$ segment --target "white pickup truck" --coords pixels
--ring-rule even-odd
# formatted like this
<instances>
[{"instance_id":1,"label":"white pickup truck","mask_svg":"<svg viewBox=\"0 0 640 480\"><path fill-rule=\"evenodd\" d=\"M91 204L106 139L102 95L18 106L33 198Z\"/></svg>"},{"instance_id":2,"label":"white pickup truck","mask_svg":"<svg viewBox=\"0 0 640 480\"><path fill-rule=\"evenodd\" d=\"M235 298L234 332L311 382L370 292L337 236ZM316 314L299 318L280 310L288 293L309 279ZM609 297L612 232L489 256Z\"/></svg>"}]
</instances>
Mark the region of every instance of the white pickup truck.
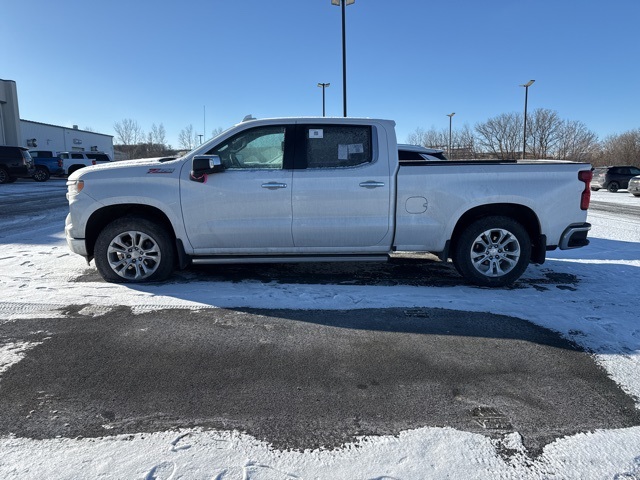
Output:
<instances>
[{"instance_id":1,"label":"white pickup truck","mask_svg":"<svg viewBox=\"0 0 640 480\"><path fill-rule=\"evenodd\" d=\"M166 280L176 267L184 268L191 264L282 262L366 261L387 260L394 251L433 252L444 261L451 258L455 267L470 282L485 286L505 286L518 279L530 263L544 263L546 250L580 248L588 244L586 216L590 197L591 168L588 164L547 161L516 162L399 160L394 121L350 118L288 118L243 121L181 158L119 162L80 169L68 178L69 213L66 220L66 239L71 250L94 262L103 279L113 282L145 282Z\"/></svg>"},{"instance_id":2,"label":"white pickup truck","mask_svg":"<svg viewBox=\"0 0 640 480\"><path fill-rule=\"evenodd\" d=\"M57 157L63 160L64 175L70 175L78 169L112 161L108 154L101 152L81 152L74 151L70 152L59 152Z\"/></svg>"}]
</instances>

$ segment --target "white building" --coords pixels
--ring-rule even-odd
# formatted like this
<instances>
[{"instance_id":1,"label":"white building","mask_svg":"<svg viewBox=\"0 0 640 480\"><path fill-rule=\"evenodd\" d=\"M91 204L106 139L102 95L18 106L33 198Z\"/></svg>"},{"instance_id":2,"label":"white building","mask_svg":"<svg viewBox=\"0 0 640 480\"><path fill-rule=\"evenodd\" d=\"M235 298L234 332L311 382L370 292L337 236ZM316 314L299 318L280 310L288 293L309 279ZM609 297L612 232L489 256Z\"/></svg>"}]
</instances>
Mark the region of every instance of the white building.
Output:
<instances>
[{"instance_id":1,"label":"white building","mask_svg":"<svg viewBox=\"0 0 640 480\"><path fill-rule=\"evenodd\" d=\"M108 153L112 159L114 158L113 137L114 136L81 130L76 125L71 128L20 119L19 114L17 90L15 81L0 79L0 145L22 146L34 150L49 150L54 152L69 151L96 151Z\"/></svg>"},{"instance_id":2,"label":"white building","mask_svg":"<svg viewBox=\"0 0 640 480\"><path fill-rule=\"evenodd\" d=\"M113 136L78 129L77 125L72 128L58 126L37 122L25 120L20 120L20 124L23 141L21 145L34 150L49 150L57 152L68 151L96 151L108 153L110 158L114 159Z\"/></svg>"}]
</instances>

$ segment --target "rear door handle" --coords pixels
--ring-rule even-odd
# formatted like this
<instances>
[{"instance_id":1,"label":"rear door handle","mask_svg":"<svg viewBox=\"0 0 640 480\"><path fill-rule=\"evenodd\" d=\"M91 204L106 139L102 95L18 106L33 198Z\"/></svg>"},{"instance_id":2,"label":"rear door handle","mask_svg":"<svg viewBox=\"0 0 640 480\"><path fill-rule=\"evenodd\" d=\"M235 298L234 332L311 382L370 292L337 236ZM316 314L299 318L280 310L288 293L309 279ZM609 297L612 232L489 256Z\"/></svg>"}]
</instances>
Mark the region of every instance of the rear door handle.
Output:
<instances>
[{"instance_id":1,"label":"rear door handle","mask_svg":"<svg viewBox=\"0 0 640 480\"><path fill-rule=\"evenodd\" d=\"M264 183L260 186L263 188L274 190L278 189L287 188L287 183L269 182L268 183Z\"/></svg>"},{"instance_id":2,"label":"rear door handle","mask_svg":"<svg viewBox=\"0 0 640 480\"><path fill-rule=\"evenodd\" d=\"M367 182L362 182L358 185L361 187L370 189L375 188L384 187L386 183L382 182L370 181L365 181Z\"/></svg>"}]
</instances>

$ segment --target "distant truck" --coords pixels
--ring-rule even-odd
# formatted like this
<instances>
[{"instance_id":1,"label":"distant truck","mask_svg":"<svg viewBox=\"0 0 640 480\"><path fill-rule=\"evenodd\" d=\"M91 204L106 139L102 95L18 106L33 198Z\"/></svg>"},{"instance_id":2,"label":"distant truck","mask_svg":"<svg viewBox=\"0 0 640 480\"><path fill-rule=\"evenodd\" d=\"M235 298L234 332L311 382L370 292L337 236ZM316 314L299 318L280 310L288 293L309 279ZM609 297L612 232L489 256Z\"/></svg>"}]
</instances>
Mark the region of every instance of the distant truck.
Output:
<instances>
[{"instance_id":1,"label":"distant truck","mask_svg":"<svg viewBox=\"0 0 640 480\"><path fill-rule=\"evenodd\" d=\"M59 152L58 155L63 161L63 166L64 174L70 175L77 170L89 166L111 162L112 161L108 154L101 152L82 152L72 151L70 152Z\"/></svg>"},{"instance_id":2,"label":"distant truck","mask_svg":"<svg viewBox=\"0 0 640 480\"><path fill-rule=\"evenodd\" d=\"M69 175L81 168L112 161L108 154L101 152L84 152L68 151L58 152L47 150L30 150L30 155L36 160L36 165L40 165L48 169L50 175ZM43 178L46 174L42 171L39 178ZM42 180L35 179L38 181L46 181Z\"/></svg>"},{"instance_id":3,"label":"distant truck","mask_svg":"<svg viewBox=\"0 0 640 480\"><path fill-rule=\"evenodd\" d=\"M52 176L60 176L64 174L63 163L62 159L56 155L55 151L37 150L30 150L29 152L34 161L35 167L35 171L32 177L35 181L42 182L47 181Z\"/></svg>"}]
</instances>

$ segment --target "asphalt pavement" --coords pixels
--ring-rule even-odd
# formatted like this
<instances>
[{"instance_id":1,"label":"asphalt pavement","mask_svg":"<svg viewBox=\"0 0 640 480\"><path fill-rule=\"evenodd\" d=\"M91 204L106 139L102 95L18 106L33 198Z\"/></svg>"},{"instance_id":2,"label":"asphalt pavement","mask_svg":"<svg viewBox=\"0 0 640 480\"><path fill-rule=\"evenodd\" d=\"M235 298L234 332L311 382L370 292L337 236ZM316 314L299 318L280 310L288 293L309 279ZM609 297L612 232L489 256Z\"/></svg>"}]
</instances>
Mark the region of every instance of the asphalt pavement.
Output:
<instances>
[{"instance_id":1,"label":"asphalt pavement","mask_svg":"<svg viewBox=\"0 0 640 480\"><path fill-rule=\"evenodd\" d=\"M369 309L345 311L259 310L236 309L168 310L135 315L124 306L99 317L83 315L79 305L64 310L64 318L30 319L0 325L1 342L42 342L1 376L0 387L0 433L34 438L91 437L192 427L241 430L273 444L278 449L334 448L363 435L395 435L405 430L427 426L446 427L498 437L517 430L532 456L557 437L603 428L621 428L640 424L640 414L630 399L584 351L552 332L514 317L439 309Z\"/></svg>"}]
</instances>

